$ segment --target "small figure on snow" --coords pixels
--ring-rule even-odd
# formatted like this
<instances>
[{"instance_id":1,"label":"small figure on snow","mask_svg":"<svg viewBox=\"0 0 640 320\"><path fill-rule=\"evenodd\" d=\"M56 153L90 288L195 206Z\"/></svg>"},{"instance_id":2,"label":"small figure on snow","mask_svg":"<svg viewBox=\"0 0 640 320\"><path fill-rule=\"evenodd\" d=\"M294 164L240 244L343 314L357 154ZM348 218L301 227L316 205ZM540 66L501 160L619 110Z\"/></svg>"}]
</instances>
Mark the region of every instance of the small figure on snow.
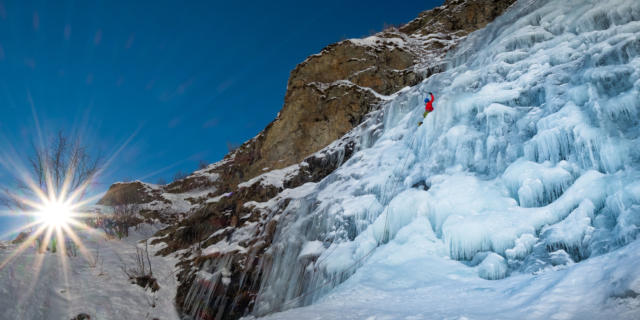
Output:
<instances>
[{"instance_id":1,"label":"small figure on snow","mask_svg":"<svg viewBox=\"0 0 640 320\"><path fill-rule=\"evenodd\" d=\"M433 93L429 92L430 97L425 98L424 103L425 101L425 111L423 115L424 118L426 118L428 114L434 110L432 105L435 98L434 97ZM417 125L419 126L424 122L422 121Z\"/></svg>"}]
</instances>

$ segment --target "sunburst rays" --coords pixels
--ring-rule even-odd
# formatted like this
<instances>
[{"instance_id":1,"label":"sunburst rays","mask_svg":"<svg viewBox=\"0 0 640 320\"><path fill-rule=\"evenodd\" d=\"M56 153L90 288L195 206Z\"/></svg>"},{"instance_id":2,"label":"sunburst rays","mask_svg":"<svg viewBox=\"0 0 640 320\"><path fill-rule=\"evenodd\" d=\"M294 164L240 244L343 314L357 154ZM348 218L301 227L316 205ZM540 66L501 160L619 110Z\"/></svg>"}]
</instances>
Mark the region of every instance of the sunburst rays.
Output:
<instances>
[{"instance_id":1,"label":"sunburst rays","mask_svg":"<svg viewBox=\"0 0 640 320\"><path fill-rule=\"evenodd\" d=\"M25 197L12 194L11 199L17 203L18 214L30 218L30 222L10 232L12 233L29 232L29 234L6 259L0 262L1 269L26 250L34 246L41 253L47 250L59 253L64 267L66 264L67 244L75 245L86 258L91 257L74 228L90 232L94 230L86 223L90 219L96 218L95 213L83 212L81 208L95 199L94 197L83 201L73 202L74 197L62 198L65 193L45 192L41 190L33 190L32 194L38 198L34 200Z\"/></svg>"},{"instance_id":2,"label":"sunburst rays","mask_svg":"<svg viewBox=\"0 0 640 320\"><path fill-rule=\"evenodd\" d=\"M26 232L27 236L0 262L0 271L29 250L35 251L35 257L33 261L33 274L29 276L32 280L21 296L25 298L33 293L41 275L44 264L51 261L45 258L49 254L55 254L61 268L60 272L65 285L69 285L71 265L70 258L77 252L89 263L92 258L90 251L85 245L79 233L90 234L98 234L97 230L90 226L93 219L97 218L96 214L83 209L102 195L84 197L95 176L91 175L72 190L69 177L75 174L70 170L66 170L64 180L57 189L52 173L46 167L44 189L31 176L22 176L21 180L26 188L21 188L20 193L5 190L5 194L13 203L13 213L23 217L27 217L29 221L11 232L16 233Z\"/></svg>"},{"instance_id":3,"label":"sunburst rays","mask_svg":"<svg viewBox=\"0 0 640 320\"><path fill-rule=\"evenodd\" d=\"M25 161L21 159L10 141L3 137L3 149L0 153L0 165L15 178L16 185L10 188L6 187L1 189L7 210L0 211L0 216L22 217L26 222L0 237L23 233L27 235L0 261L0 272L17 258L31 250L35 255L33 262L34 274L30 276L32 282L24 292L23 297L28 296L35 288L45 263L49 263L48 255L54 254L59 263L64 282L68 286L71 267L70 258L77 253L90 264L93 258L92 254L83 242L86 237L105 236L96 227L94 219L105 218L86 210L101 197L103 193L92 194L91 188L97 179L137 134L140 128L135 131L115 150L113 154L98 166L98 161L88 163L91 170L87 171L86 154L84 148L74 141L62 140L61 136L52 136L53 140L57 139L58 144L45 143L38 121L36 120L38 142L34 144L36 156ZM66 142L67 149L63 149Z\"/></svg>"}]
</instances>

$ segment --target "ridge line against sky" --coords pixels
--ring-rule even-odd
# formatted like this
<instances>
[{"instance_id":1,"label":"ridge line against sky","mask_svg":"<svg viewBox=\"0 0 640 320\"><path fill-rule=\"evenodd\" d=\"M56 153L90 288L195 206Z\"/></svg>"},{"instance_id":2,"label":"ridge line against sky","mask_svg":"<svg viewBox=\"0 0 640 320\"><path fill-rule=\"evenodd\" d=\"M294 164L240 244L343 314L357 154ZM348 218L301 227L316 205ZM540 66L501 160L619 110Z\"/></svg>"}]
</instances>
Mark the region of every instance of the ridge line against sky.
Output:
<instances>
[{"instance_id":1,"label":"ridge line against sky","mask_svg":"<svg viewBox=\"0 0 640 320\"><path fill-rule=\"evenodd\" d=\"M367 1L325 1L321 3L301 3L297 1L259 2L196 2L182 3L178 1L65 1L53 2L0 0L0 146L4 150L15 149L15 158L24 159L36 134L32 107L46 137L59 130L82 133L82 139L96 153L110 156L129 138L136 133L98 182L95 189L103 193L112 182L145 177L148 182L170 181L177 170L187 173L196 169L199 161L210 163L220 160L227 152L227 142L237 145L253 137L273 120L282 107L289 74L297 64L326 46L346 38L359 38L382 30L385 24L401 25L412 20L421 12L442 4L442 1L371 2ZM0 184L10 185L15 177L3 167L0 171Z\"/></svg>"}]
</instances>

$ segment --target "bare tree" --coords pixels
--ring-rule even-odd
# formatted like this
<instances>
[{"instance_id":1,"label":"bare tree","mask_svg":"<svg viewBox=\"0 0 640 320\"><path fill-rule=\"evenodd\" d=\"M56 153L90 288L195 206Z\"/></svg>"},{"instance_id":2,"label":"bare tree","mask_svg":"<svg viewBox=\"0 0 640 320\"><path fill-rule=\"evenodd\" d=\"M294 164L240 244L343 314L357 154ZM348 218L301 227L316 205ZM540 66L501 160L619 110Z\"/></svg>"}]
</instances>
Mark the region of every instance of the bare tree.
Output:
<instances>
[{"instance_id":1,"label":"bare tree","mask_svg":"<svg viewBox=\"0 0 640 320\"><path fill-rule=\"evenodd\" d=\"M175 173L173 177L173 181L177 181L185 178L189 175L188 174L182 171L179 171Z\"/></svg>"},{"instance_id":2,"label":"bare tree","mask_svg":"<svg viewBox=\"0 0 640 320\"><path fill-rule=\"evenodd\" d=\"M385 22L383 25L383 31L388 32L398 31L398 29L402 27L402 24L398 24L390 23Z\"/></svg>"},{"instance_id":3,"label":"bare tree","mask_svg":"<svg viewBox=\"0 0 640 320\"><path fill-rule=\"evenodd\" d=\"M208 167L208 163L207 162L203 160L199 160L198 167L199 170L204 169Z\"/></svg>"},{"instance_id":4,"label":"bare tree","mask_svg":"<svg viewBox=\"0 0 640 320\"><path fill-rule=\"evenodd\" d=\"M64 186L69 190L76 190L88 184L94 178L98 171L100 161L98 157L91 157L88 152L86 146L80 144L78 139L73 141L61 131L52 138L48 146L34 147L34 154L30 159L33 172L37 178L41 189L48 192L50 188L54 188L53 192L59 192Z\"/></svg>"},{"instance_id":5,"label":"bare tree","mask_svg":"<svg viewBox=\"0 0 640 320\"><path fill-rule=\"evenodd\" d=\"M236 149L240 146L236 144L229 141L227 141L226 144L229 154L230 153L236 150Z\"/></svg>"},{"instance_id":6,"label":"bare tree","mask_svg":"<svg viewBox=\"0 0 640 320\"><path fill-rule=\"evenodd\" d=\"M129 228L135 225L137 221L136 216L140 210L140 206L134 194L126 192L122 192L115 197L113 207L112 223L116 233L119 238L128 237L129 233Z\"/></svg>"},{"instance_id":7,"label":"bare tree","mask_svg":"<svg viewBox=\"0 0 640 320\"><path fill-rule=\"evenodd\" d=\"M22 210L26 209L23 197L32 198L37 191L33 189L38 187L43 194L53 194L57 195L63 192L75 192L78 199L83 197L85 192L99 171L101 160L99 156L91 156L86 146L82 144L79 139L72 139L60 130L56 135L41 144L32 143L32 152L27 161L29 165L28 172L31 176L31 181L22 179L17 181L14 191L5 187L0 204L9 207L16 207Z\"/></svg>"}]
</instances>

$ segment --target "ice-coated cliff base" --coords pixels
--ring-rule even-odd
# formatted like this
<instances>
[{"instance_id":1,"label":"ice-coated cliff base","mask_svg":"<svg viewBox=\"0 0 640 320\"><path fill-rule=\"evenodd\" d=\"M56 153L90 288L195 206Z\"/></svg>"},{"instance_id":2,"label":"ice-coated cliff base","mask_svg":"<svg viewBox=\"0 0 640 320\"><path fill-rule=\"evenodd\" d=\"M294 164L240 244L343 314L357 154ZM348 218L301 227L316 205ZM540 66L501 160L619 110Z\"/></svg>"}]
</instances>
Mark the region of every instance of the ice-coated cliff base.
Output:
<instances>
[{"instance_id":1,"label":"ice-coated cliff base","mask_svg":"<svg viewBox=\"0 0 640 320\"><path fill-rule=\"evenodd\" d=\"M449 69L401 92L385 106L382 124L374 128L377 138L301 198L292 200L280 220L270 253L272 260L262 266L264 275L254 314L263 315L305 305L311 306L278 314L274 318L364 319L368 317L396 319L436 319L465 317L471 319L570 319L640 319L639 229L640 225L640 2L633 0L594 1L582 0L557 1L522 1L485 28L469 36L450 58ZM436 93L435 110L419 128L425 93Z\"/></svg>"},{"instance_id":2,"label":"ice-coated cliff base","mask_svg":"<svg viewBox=\"0 0 640 320\"><path fill-rule=\"evenodd\" d=\"M430 237L416 235L406 237L416 245L390 244L371 257L371 263L361 268L348 280L331 293L312 305L270 315L264 318L276 320L321 319L368 320L399 319L411 320L430 319L594 319L637 319L640 314L640 267L640 241L636 241L619 250L578 263L553 267L531 274L520 274L496 281L486 280L477 277L474 271L456 261L430 255L425 256L423 252L443 250ZM411 228L422 228L417 225Z\"/></svg>"}]
</instances>

